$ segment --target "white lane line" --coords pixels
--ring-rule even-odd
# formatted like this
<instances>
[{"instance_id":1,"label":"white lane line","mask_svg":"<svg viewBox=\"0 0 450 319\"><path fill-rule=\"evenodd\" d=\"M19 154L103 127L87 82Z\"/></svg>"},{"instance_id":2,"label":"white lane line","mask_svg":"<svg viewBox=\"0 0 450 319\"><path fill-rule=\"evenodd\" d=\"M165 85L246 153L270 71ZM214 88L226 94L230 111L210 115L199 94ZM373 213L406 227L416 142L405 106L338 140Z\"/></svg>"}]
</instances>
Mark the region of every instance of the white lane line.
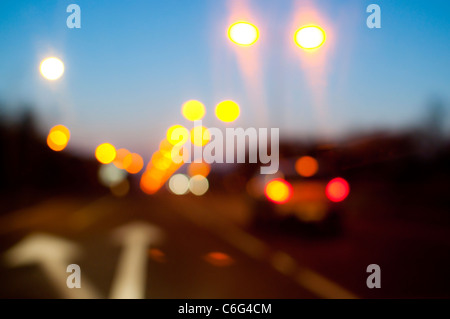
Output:
<instances>
[{"instance_id":1,"label":"white lane line","mask_svg":"<svg viewBox=\"0 0 450 319\"><path fill-rule=\"evenodd\" d=\"M270 260L271 263L274 268L281 273L287 276L292 276L297 270L297 265L295 261L292 257L285 253L281 251L276 251L272 256Z\"/></svg>"},{"instance_id":2,"label":"white lane line","mask_svg":"<svg viewBox=\"0 0 450 319\"><path fill-rule=\"evenodd\" d=\"M38 264L42 269L52 284L62 297L68 299L99 299L101 296L88 281L85 276L83 276L81 288L68 288L66 283L68 275L66 271L68 266L80 253L80 248L72 242L52 235L36 233L28 236L17 244L8 250L3 257L6 264L11 267L17 267L30 264Z\"/></svg>"},{"instance_id":3,"label":"white lane line","mask_svg":"<svg viewBox=\"0 0 450 319\"><path fill-rule=\"evenodd\" d=\"M333 281L305 267L298 267L295 259L286 253L281 251L275 251L268 245L259 239L249 234L240 228L226 221L225 219L210 213L201 206L194 203L189 203L195 208L191 211L186 211L177 206L173 206L175 211L181 214L192 222L218 235L223 239L249 256L258 259L267 258L272 267L279 272L287 276L292 276L296 283L318 296L322 298L333 299L358 299L357 296Z\"/></svg>"},{"instance_id":4,"label":"white lane line","mask_svg":"<svg viewBox=\"0 0 450 319\"><path fill-rule=\"evenodd\" d=\"M114 232L114 238L123 246L123 250L120 256L116 272L113 281L110 294L110 299L141 299L145 298L146 286L147 262L147 249L149 245L159 242L162 238L162 232L159 228L147 223L141 222L136 222L123 226Z\"/></svg>"},{"instance_id":5,"label":"white lane line","mask_svg":"<svg viewBox=\"0 0 450 319\"><path fill-rule=\"evenodd\" d=\"M312 270L305 268L301 268L298 272L295 279L300 285L313 292L320 297L327 299L358 299L358 297L354 294L330 280Z\"/></svg>"},{"instance_id":6,"label":"white lane line","mask_svg":"<svg viewBox=\"0 0 450 319\"><path fill-rule=\"evenodd\" d=\"M250 235L237 227L221 227L215 228L220 231L218 233L221 237L221 238L251 257L256 259L260 259L266 256L269 249L262 241Z\"/></svg>"}]
</instances>

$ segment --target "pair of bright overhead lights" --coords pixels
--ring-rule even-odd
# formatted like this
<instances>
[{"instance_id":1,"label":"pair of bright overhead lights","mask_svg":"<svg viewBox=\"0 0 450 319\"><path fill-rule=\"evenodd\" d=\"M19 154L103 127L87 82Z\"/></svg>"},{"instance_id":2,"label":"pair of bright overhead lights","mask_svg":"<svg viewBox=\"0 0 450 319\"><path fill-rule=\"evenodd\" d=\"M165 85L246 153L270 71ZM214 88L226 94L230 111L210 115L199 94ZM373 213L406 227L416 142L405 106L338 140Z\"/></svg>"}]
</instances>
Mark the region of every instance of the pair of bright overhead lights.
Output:
<instances>
[{"instance_id":1,"label":"pair of bright overhead lights","mask_svg":"<svg viewBox=\"0 0 450 319\"><path fill-rule=\"evenodd\" d=\"M321 27L314 25L308 25L300 28L294 33L294 41L301 49L310 50L317 49L323 45L326 39L326 33ZM244 21L240 21L231 25L228 30L228 36L231 41L241 46L250 46L257 42L259 35L259 30L254 24Z\"/></svg>"}]
</instances>

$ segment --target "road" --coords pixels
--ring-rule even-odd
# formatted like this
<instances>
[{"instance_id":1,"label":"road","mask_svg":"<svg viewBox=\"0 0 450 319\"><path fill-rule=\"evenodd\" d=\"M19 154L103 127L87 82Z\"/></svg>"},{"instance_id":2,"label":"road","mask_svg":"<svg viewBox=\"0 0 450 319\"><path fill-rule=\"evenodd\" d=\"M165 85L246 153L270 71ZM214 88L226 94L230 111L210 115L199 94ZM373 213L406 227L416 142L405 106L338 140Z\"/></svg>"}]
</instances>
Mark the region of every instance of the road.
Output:
<instances>
[{"instance_id":1,"label":"road","mask_svg":"<svg viewBox=\"0 0 450 319\"><path fill-rule=\"evenodd\" d=\"M0 270L0 298L362 298L443 297L448 296L448 276L437 282L448 268L448 261L442 257L442 263L430 262L440 257L441 249L448 249L448 236L436 232L424 242L418 240L422 234L406 227L401 235L386 228L384 233L377 233L377 226L359 224L350 226L346 234L334 239L309 238L278 230L262 230L250 228L246 223L245 204L238 198L219 197L209 194L201 198L190 196L176 198L172 196L136 197L117 198L109 196L94 199L78 198L55 198L25 209L0 217L0 252L2 259ZM382 269L382 289L368 289L366 285L366 266L372 263L378 263ZM78 264L81 270L81 288L68 289L66 283L68 264ZM416 242L413 247L403 239Z\"/></svg>"}]
</instances>

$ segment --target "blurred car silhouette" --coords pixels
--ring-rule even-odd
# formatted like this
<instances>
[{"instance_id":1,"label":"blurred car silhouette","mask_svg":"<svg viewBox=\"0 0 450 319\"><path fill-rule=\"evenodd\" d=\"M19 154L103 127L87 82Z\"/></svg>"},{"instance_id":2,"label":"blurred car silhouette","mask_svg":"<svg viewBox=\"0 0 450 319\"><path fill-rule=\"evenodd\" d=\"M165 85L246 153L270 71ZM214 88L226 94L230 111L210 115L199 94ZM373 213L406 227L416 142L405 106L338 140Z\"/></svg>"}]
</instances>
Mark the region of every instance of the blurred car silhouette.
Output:
<instances>
[{"instance_id":1,"label":"blurred car silhouette","mask_svg":"<svg viewBox=\"0 0 450 319\"><path fill-rule=\"evenodd\" d=\"M257 175L250 180L247 190L253 197L252 221L255 226L273 226L278 225L299 226L306 232L324 235L332 235L339 234L342 229L342 208L340 203L348 196L350 188L346 180L335 176L323 169L319 169L317 160L307 155L298 159L289 159L285 161L284 165L280 165L280 170L276 176Z\"/></svg>"}]
</instances>

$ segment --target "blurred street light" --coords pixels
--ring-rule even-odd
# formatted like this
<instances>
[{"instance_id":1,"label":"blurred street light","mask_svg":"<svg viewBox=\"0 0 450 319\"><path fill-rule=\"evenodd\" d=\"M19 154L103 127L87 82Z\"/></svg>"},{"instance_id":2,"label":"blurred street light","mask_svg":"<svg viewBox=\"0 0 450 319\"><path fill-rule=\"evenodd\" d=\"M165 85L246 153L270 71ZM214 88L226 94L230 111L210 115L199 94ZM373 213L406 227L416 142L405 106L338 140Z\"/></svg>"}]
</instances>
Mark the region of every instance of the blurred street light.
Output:
<instances>
[{"instance_id":1,"label":"blurred street light","mask_svg":"<svg viewBox=\"0 0 450 319\"><path fill-rule=\"evenodd\" d=\"M108 164L112 162L116 157L116 150L114 146L108 143L103 143L96 148L95 155L98 161L103 164Z\"/></svg>"},{"instance_id":2,"label":"blurred street light","mask_svg":"<svg viewBox=\"0 0 450 319\"><path fill-rule=\"evenodd\" d=\"M215 111L216 117L220 120L224 122L232 122L236 120L239 117L240 113L240 109L238 104L233 101L224 101L219 103L216 107Z\"/></svg>"},{"instance_id":3,"label":"blurred street light","mask_svg":"<svg viewBox=\"0 0 450 319\"><path fill-rule=\"evenodd\" d=\"M182 107L182 114L187 120L192 121L196 121L201 120L204 116L206 112L205 110L205 106L200 102L195 100L190 100L186 102L185 102Z\"/></svg>"},{"instance_id":4,"label":"blurred street light","mask_svg":"<svg viewBox=\"0 0 450 319\"><path fill-rule=\"evenodd\" d=\"M69 141L70 137L70 132L67 127L66 127L62 125L59 125L52 127L49 132L47 139L47 143L50 148L51 149L55 151L62 151L67 145Z\"/></svg>"},{"instance_id":5,"label":"blurred street light","mask_svg":"<svg viewBox=\"0 0 450 319\"><path fill-rule=\"evenodd\" d=\"M259 31L257 27L253 24L245 21L241 21L233 24L229 27L228 32L228 36L231 41L241 46L250 46L257 42L259 35Z\"/></svg>"},{"instance_id":6,"label":"blurred street light","mask_svg":"<svg viewBox=\"0 0 450 319\"><path fill-rule=\"evenodd\" d=\"M320 47L325 43L326 39L326 33L321 27L313 25L304 26L297 30L294 35L294 40L297 45L301 48L305 50L312 50L316 49Z\"/></svg>"},{"instance_id":7,"label":"blurred street light","mask_svg":"<svg viewBox=\"0 0 450 319\"><path fill-rule=\"evenodd\" d=\"M59 59L55 57L50 57L43 60L40 65L40 72L42 76L48 80L52 80L51 81L59 79L63 74L64 72L64 66L63 62Z\"/></svg>"}]
</instances>

